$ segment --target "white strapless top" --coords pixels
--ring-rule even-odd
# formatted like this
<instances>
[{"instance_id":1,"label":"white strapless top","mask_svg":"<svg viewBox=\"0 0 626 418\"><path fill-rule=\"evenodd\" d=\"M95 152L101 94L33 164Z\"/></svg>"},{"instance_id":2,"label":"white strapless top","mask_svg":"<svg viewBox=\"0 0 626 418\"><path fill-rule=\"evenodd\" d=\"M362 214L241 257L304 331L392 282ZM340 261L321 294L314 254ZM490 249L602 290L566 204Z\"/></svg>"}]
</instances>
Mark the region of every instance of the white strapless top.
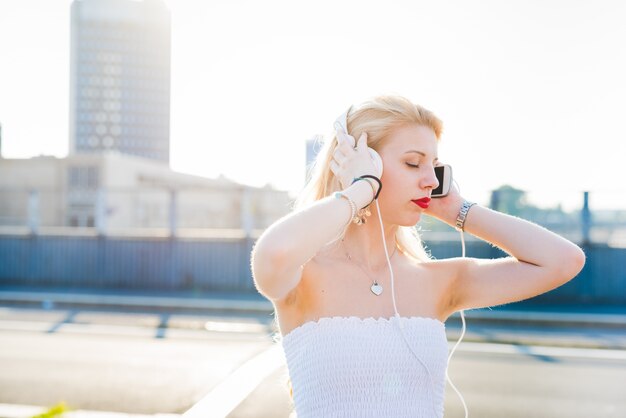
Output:
<instances>
[{"instance_id":1,"label":"white strapless top","mask_svg":"<svg viewBox=\"0 0 626 418\"><path fill-rule=\"evenodd\" d=\"M293 398L297 418L331 418L335 417L382 418L442 418L444 411L445 377L447 364L448 346L444 323L434 318L422 317L361 318L354 316L346 317L334 316L304 323L281 338L286 362L293 391ZM403 338L399 326L401 320L404 325L404 334L416 353L429 370L430 374L409 348Z\"/></svg>"}]
</instances>

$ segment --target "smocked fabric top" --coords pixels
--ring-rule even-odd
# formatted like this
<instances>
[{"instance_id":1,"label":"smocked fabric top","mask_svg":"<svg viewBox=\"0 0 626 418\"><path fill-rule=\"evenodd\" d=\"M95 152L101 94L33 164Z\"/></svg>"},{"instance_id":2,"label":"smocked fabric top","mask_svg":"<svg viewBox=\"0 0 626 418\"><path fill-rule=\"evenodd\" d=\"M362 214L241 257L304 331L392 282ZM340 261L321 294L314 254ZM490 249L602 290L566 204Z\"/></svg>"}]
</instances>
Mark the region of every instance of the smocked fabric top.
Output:
<instances>
[{"instance_id":1,"label":"smocked fabric top","mask_svg":"<svg viewBox=\"0 0 626 418\"><path fill-rule=\"evenodd\" d=\"M445 377L447 363L448 347L444 323L434 318L422 317L360 318L355 316L345 317L334 316L304 323L280 338L293 391L293 400L297 418L344 418L348 417L369 418L391 417L396 418L442 418L444 411ZM399 322L404 324L403 331L415 354L411 352L400 332ZM429 370L431 375L417 358L416 353Z\"/></svg>"}]
</instances>

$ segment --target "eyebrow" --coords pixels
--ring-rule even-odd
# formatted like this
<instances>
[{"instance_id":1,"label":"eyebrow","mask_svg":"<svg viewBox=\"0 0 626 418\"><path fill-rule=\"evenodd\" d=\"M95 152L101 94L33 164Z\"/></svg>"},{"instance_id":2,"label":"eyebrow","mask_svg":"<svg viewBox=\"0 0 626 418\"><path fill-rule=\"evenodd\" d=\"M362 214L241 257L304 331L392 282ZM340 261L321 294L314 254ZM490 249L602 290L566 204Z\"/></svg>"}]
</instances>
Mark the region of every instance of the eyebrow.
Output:
<instances>
[{"instance_id":1,"label":"eyebrow","mask_svg":"<svg viewBox=\"0 0 626 418\"><path fill-rule=\"evenodd\" d=\"M424 157L426 157L426 154L424 152L416 150L408 150L410 151L406 151L405 154L412 153L417 153L423 156ZM437 161L438 159L438 157L433 160Z\"/></svg>"}]
</instances>

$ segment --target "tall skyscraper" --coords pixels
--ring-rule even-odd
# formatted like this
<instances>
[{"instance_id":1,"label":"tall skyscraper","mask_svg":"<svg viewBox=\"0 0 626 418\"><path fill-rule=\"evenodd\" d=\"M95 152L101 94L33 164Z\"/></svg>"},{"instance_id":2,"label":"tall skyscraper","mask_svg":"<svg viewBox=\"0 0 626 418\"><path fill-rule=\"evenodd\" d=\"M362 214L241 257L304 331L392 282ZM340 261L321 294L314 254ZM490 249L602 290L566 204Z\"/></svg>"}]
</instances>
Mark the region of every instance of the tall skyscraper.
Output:
<instances>
[{"instance_id":1,"label":"tall skyscraper","mask_svg":"<svg viewBox=\"0 0 626 418\"><path fill-rule=\"evenodd\" d=\"M70 99L70 153L96 153L108 150L117 150L122 153L158 160L169 164L170 152L169 137L170 121L170 13L162 0L74 0L71 6Z\"/></svg>"}]
</instances>

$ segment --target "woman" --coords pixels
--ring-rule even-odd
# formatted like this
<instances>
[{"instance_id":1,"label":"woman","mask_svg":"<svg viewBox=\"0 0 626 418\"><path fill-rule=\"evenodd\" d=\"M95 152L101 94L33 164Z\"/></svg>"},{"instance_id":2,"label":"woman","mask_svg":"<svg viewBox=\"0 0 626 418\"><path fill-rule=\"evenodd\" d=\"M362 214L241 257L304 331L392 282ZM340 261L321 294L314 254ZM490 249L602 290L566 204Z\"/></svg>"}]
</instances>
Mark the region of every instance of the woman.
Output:
<instances>
[{"instance_id":1,"label":"woman","mask_svg":"<svg viewBox=\"0 0 626 418\"><path fill-rule=\"evenodd\" d=\"M317 417L443 417L447 348L445 321L454 312L504 304L530 298L563 285L577 275L585 263L585 255L578 246L536 224L474 204L469 204L454 186L444 198L428 199L438 183L433 167L439 165L438 146L443 124L432 112L399 96L383 95L366 101L346 115L347 134L337 133L319 152L312 175L291 213L272 224L257 241L251 259L256 289L273 303L277 315L298 418ZM425 213L501 248L511 256L497 259L456 258L435 260L427 255L415 227ZM379 153L384 168L380 177L367 147ZM354 148L348 135L358 139Z\"/></svg>"}]
</instances>

